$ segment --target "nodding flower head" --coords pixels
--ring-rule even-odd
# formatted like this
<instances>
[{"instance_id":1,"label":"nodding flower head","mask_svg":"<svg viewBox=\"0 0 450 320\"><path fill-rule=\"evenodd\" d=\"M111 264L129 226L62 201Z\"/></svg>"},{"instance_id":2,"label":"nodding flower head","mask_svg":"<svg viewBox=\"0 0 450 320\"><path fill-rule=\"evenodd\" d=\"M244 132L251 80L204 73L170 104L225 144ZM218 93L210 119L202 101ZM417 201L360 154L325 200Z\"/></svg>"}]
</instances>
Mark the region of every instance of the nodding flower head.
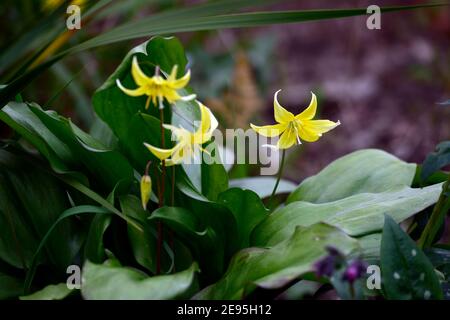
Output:
<instances>
[{"instance_id":1,"label":"nodding flower head","mask_svg":"<svg viewBox=\"0 0 450 320\"><path fill-rule=\"evenodd\" d=\"M188 101L196 98L195 94L184 96L182 96L176 91L183 88L188 84L190 77L190 71L188 70L184 76L177 79L178 66L174 65L170 74L166 79L161 76L158 68L157 68L154 76L150 77L145 74L139 66L136 56L133 56L131 72L133 79L138 87L135 89L128 89L123 86L119 79L116 80L117 86L127 95L135 97L144 95L148 96L145 108L148 109L150 100L156 106L163 108L163 100L166 99L170 104L180 100Z\"/></svg>"},{"instance_id":2,"label":"nodding flower head","mask_svg":"<svg viewBox=\"0 0 450 320\"><path fill-rule=\"evenodd\" d=\"M153 155L162 161L165 161L165 166L170 166L182 163L185 160L190 159L200 151L205 151L202 147L202 145L211 139L214 131L218 127L218 122L208 107L197 101L200 108L201 118L200 123L196 131L194 132L189 131L181 127L176 127L172 125L164 125L165 128L171 130L177 141L177 143L172 149L164 149L145 143L144 144Z\"/></svg>"},{"instance_id":3,"label":"nodding flower head","mask_svg":"<svg viewBox=\"0 0 450 320\"><path fill-rule=\"evenodd\" d=\"M297 115L293 114L281 106L278 100L278 93L282 90L278 90L274 96L274 117L277 124L265 126L256 126L251 124L252 129L256 131L259 134L268 137L281 136L275 148L284 149L289 148L295 144L301 144L301 140L309 142L317 141L323 134L333 129L341 123L339 121L335 122L328 120L313 120L317 110L317 99L315 94L311 92L312 96L309 106L302 112Z\"/></svg>"}]
</instances>

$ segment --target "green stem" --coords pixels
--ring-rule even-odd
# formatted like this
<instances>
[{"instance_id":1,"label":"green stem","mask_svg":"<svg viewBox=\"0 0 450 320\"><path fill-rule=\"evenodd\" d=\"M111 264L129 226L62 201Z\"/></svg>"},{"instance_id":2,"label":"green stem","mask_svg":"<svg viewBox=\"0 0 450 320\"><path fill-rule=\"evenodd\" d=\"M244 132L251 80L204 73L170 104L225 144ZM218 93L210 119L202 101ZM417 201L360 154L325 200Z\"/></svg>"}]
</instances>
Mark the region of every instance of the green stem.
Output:
<instances>
[{"instance_id":1,"label":"green stem","mask_svg":"<svg viewBox=\"0 0 450 320\"><path fill-rule=\"evenodd\" d=\"M442 224L449 209L450 205L449 199L446 194L449 189L450 183L450 175L449 173L447 180L442 187L442 191L439 197L438 201L434 207L430 218L418 242L419 247L423 248L431 246L432 243Z\"/></svg>"},{"instance_id":2,"label":"green stem","mask_svg":"<svg viewBox=\"0 0 450 320\"><path fill-rule=\"evenodd\" d=\"M285 157L286 151L287 150L283 149L282 153L281 164L278 173L276 182L273 190L269 200L269 209L272 210L273 208L273 200L281 178L284 167Z\"/></svg>"}]
</instances>

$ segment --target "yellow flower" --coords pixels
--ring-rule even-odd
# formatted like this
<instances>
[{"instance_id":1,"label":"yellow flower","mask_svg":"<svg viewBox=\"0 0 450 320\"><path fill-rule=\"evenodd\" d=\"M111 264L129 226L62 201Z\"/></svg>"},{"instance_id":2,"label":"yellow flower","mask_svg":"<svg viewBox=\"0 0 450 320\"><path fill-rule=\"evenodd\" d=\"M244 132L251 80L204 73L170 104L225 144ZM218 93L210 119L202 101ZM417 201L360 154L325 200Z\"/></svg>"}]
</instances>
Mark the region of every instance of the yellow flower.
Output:
<instances>
[{"instance_id":1,"label":"yellow flower","mask_svg":"<svg viewBox=\"0 0 450 320\"><path fill-rule=\"evenodd\" d=\"M165 80L161 75L156 74L152 77L148 77L140 68L136 56L132 59L132 71L131 69L132 76L138 87L135 89L128 89L124 87L118 79L116 81L119 88L126 94L134 97L144 95L148 96L147 102L145 108L147 109L151 100L155 106L156 106L159 101L159 108L163 108L163 99L165 98L169 103L173 103L179 100L189 101L195 98L195 94L184 96L180 96L177 91L177 90L186 86L190 79L190 70L183 77L178 79L176 78L178 67L177 65L174 66L169 76Z\"/></svg>"},{"instance_id":2,"label":"yellow flower","mask_svg":"<svg viewBox=\"0 0 450 320\"><path fill-rule=\"evenodd\" d=\"M201 120L199 126L195 132L189 131L181 127L176 127L172 125L164 124L164 128L171 130L178 143L172 149L163 149L144 143L148 150L153 153L156 157L162 161L165 160L165 165L170 166L182 163L183 160L190 159L201 151L205 151L202 147L202 145L211 139L213 132L218 127L218 122L208 107L197 101L200 107L201 115Z\"/></svg>"},{"instance_id":3,"label":"yellow flower","mask_svg":"<svg viewBox=\"0 0 450 320\"><path fill-rule=\"evenodd\" d=\"M278 93L282 90L278 90L274 96L274 117L277 123L276 125L261 126L257 126L250 124L252 129L256 131L259 134L268 137L273 137L281 135L276 147L280 149L287 149L296 143L301 144L300 139L308 142L312 142L316 141L325 133L340 125L339 121L335 122L328 120L313 120L317 110L317 99L315 94L311 92L312 96L309 106L302 112L295 116L280 105L277 98Z\"/></svg>"},{"instance_id":4,"label":"yellow flower","mask_svg":"<svg viewBox=\"0 0 450 320\"><path fill-rule=\"evenodd\" d=\"M146 174L142 176L140 183L141 200L142 206L145 210L151 197L152 187L152 183L151 179L149 175Z\"/></svg>"}]
</instances>

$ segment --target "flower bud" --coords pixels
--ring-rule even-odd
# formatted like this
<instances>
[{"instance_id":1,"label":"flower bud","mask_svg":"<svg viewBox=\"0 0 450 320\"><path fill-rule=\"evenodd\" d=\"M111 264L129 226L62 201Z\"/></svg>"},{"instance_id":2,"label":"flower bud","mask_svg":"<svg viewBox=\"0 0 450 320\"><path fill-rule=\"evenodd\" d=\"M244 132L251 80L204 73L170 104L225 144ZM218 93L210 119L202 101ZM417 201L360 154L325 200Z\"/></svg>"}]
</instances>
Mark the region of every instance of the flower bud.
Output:
<instances>
[{"instance_id":1,"label":"flower bud","mask_svg":"<svg viewBox=\"0 0 450 320\"><path fill-rule=\"evenodd\" d=\"M142 207L145 209L147 208L147 204L149 201L151 196L152 188L152 183L151 179L149 175L143 175L140 182L140 186L141 198Z\"/></svg>"}]
</instances>

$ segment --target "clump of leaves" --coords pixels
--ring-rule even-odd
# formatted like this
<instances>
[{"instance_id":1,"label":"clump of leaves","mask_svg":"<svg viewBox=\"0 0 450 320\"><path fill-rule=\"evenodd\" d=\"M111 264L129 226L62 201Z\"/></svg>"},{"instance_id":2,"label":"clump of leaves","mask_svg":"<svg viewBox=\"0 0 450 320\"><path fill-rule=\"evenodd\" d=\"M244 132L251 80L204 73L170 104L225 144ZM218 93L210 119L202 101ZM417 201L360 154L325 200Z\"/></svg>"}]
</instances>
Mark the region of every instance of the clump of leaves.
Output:
<instances>
[{"instance_id":1,"label":"clump of leaves","mask_svg":"<svg viewBox=\"0 0 450 320\"><path fill-rule=\"evenodd\" d=\"M145 108L146 97L128 97L115 85L118 78L125 88L134 88L130 68L134 56L146 72L151 75L158 68L167 75L177 64L180 75L184 73L187 61L183 47L176 38L155 37L131 50L118 67L93 96L93 107L103 128L95 137L82 130L68 119L52 111L45 111L35 103L11 102L0 111L0 119L17 132L22 139L2 142L0 153L0 262L0 298L62 299L69 295L92 299L186 299L243 299L258 290L283 290L301 279L310 278L318 262L329 254L327 250L331 245L347 263L341 278L348 284L360 277L362 266L355 257L380 261L385 273L400 267L394 260L387 262L385 252L402 245L402 254L413 247L393 226L437 202L441 192L442 183L420 188L412 188L417 165L404 162L381 150L360 150L336 160L316 175L305 180L297 187L281 182L283 193L290 193L286 204L270 211L262 201L271 194L275 178L255 177L229 181L227 169L220 163L173 167L164 178L158 165L159 160L145 148L144 141L157 146L163 136L170 142L169 130L161 128L159 108ZM165 123L176 126L200 120L200 109L197 101L177 101L172 108L163 108ZM84 282L68 291L66 270L69 265L80 266ZM425 265L430 298L441 298L430 264L422 263L417 268ZM153 182L145 192L149 199L145 210L140 198L140 182L144 172ZM385 282L386 296L396 298L394 285ZM163 199L157 198L163 178L171 192L162 193ZM184 95L195 91L187 86ZM396 222L384 218L387 212ZM339 292L339 283L331 281ZM426 293L417 291L424 298Z\"/></svg>"}]
</instances>

